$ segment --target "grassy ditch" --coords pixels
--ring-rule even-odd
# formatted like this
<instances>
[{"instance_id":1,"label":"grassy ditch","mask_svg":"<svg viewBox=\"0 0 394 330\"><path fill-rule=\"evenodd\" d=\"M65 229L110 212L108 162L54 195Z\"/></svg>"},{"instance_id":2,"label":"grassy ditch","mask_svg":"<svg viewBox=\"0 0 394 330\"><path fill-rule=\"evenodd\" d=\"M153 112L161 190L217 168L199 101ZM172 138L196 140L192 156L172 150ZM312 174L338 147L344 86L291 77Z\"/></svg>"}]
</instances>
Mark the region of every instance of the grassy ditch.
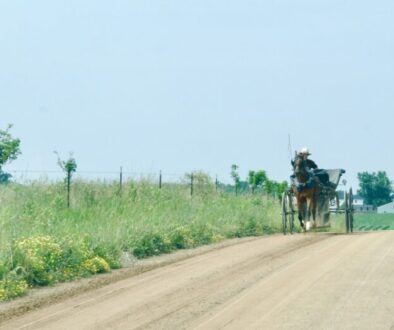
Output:
<instances>
[{"instance_id":1,"label":"grassy ditch","mask_svg":"<svg viewBox=\"0 0 394 330\"><path fill-rule=\"evenodd\" d=\"M279 201L256 195L238 195L216 192L213 186L196 187L192 199L188 189L181 185L165 185L160 189L149 181L127 182L120 193L118 184L99 182L89 182L77 181L72 187L71 209L66 207L64 184L58 183L33 182L27 185L12 184L0 187L0 302L25 294L29 287L44 286L83 277L121 267L121 258L124 253L132 254L137 258L142 258L219 241L229 238L267 234L281 231Z\"/></svg>"}]
</instances>

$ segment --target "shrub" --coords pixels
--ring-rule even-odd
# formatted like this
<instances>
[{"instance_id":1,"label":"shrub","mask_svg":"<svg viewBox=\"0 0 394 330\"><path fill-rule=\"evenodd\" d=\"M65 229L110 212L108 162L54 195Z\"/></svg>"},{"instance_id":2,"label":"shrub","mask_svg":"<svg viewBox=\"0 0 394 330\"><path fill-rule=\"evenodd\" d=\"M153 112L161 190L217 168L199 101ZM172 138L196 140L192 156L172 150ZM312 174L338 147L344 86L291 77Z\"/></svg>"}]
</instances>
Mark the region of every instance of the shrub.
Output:
<instances>
[{"instance_id":1,"label":"shrub","mask_svg":"<svg viewBox=\"0 0 394 330\"><path fill-rule=\"evenodd\" d=\"M262 227L255 219L251 218L246 221L240 223L235 233L236 238L237 237L254 236L260 235L264 232L263 231Z\"/></svg>"},{"instance_id":2,"label":"shrub","mask_svg":"<svg viewBox=\"0 0 394 330\"><path fill-rule=\"evenodd\" d=\"M110 267L106 261L102 258L97 256L90 259L84 261L82 265L84 268L92 274L110 272Z\"/></svg>"},{"instance_id":3,"label":"shrub","mask_svg":"<svg viewBox=\"0 0 394 330\"><path fill-rule=\"evenodd\" d=\"M213 229L210 225L204 224L201 224L197 225L193 225L191 230L192 232L192 238L194 245L203 245L208 244L214 241L214 239L215 235ZM215 238L218 239L218 237Z\"/></svg>"},{"instance_id":4,"label":"shrub","mask_svg":"<svg viewBox=\"0 0 394 330\"><path fill-rule=\"evenodd\" d=\"M68 237L62 242L63 258L60 266L62 270L58 280L70 280L76 278L85 276L90 273L86 268L82 266L84 262L94 256L93 252L90 248L88 243L86 239L73 239L72 237Z\"/></svg>"},{"instance_id":5,"label":"shrub","mask_svg":"<svg viewBox=\"0 0 394 330\"><path fill-rule=\"evenodd\" d=\"M8 268L4 262L0 261L0 278L3 278L8 271Z\"/></svg>"},{"instance_id":6,"label":"shrub","mask_svg":"<svg viewBox=\"0 0 394 330\"><path fill-rule=\"evenodd\" d=\"M102 243L93 248L94 255L98 256L106 260L106 261L109 265L111 269L116 269L121 268L120 258L121 256L121 249L113 244L109 243Z\"/></svg>"},{"instance_id":7,"label":"shrub","mask_svg":"<svg viewBox=\"0 0 394 330\"><path fill-rule=\"evenodd\" d=\"M23 267L27 282L31 285L47 285L53 283L56 279L56 274L58 271L63 258L62 250L59 244L50 236L38 236L30 238L24 239L16 242L14 250L15 251L14 260L14 268L17 266Z\"/></svg>"},{"instance_id":8,"label":"shrub","mask_svg":"<svg viewBox=\"0 0 394 330\"><path fill-rule=\"evenodd\" d=\"M28 283L14 272L12 272L7 274L1 281L0 279L0 301L3 301L11 299L20 296L24 295L27 291L28 287Z\"/></svg>"},{"instance_id":9,"label":"shrub","mask_svg":"<svg viewBox=\"0 0 394 330\"><path fill-rule=\"evenodd\" d=\"M225 237L223 235L219 234L213 234L212 238L212 242L216 243L221 241L225 239Z\"/></svg>"},{"instance_id":10,"label":"shrub","mask_svg":"<svg viewBox=\"0 0 394 330\"><path fill-rule=\"evenodd\" d=\"M183 249L195 246L195 243L192 234L190 230L182 226L181 226L172 231L170 235L170 239L173 246L177 249Z\"/></svg>"},{"instance_id":11,"label":"shrub","mask_svg":"<svg viewBox=\"0 0 394 330\"><path fill-rule=\"evenodd\" d=\"M133 254L138 258L143 258L149 256L158 255L162 253L169 253L172 249L172 241L165 237L157 233L148 233L143 236L139 241L137 241L136 245L133 250Z\"/></svg>"},{"instance_id":12,"label":"shrub","mask_svg":"<svg viewBox=\"0 0 394 330\"><path fill-rule=\"evenodd\" d=\"M98 251L94 251L91 247L91 238L85 235L82 239L65 238L62 242L56 242L55 239L49 236L39 236L20 240L15 245L14 269L21 269L25 279L29 285L34 286L48 285L58 281L66 281L96 273L109 272L111 268L107 261L101 256L97 255Z\"/></svg>"}]
</instances>

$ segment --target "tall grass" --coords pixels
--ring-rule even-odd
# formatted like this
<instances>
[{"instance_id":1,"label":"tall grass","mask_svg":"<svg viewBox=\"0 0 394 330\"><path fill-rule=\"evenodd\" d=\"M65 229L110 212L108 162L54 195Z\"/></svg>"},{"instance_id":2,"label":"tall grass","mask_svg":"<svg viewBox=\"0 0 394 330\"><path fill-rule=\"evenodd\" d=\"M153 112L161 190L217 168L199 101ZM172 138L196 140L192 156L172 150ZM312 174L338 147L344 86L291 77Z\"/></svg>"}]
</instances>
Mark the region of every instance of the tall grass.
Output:
<instances>
[{"instance_id":1,"label":"tall grass","mask_svg":"<svg viewBox=\"0 0 394 330\"><path fill-rule=\"evenodd\" d=\"M148 180L126 182L120 192L118 184L105 182L94 182L76 181L72 188L71 208L66 208L66 195L64 183L35 182L25 185L12 184L0 187L0 301L2 287L1 281L3 277L3 291L10 291L8 295L3 293L3 299L8 299L13 296L10 287L16 283L7 278L17 278L22 286L46 285L58 281L67 280L120 266L121 253L128 252L139 258L169 252L176 249L187 248L218 241L227 238L266 234L280 231L280 212L279 201L256 195L238 195L216 192L213 186L207 185L195 188L193 198L185 186L174 184L167 184L160 189Z\"/></svg>"}]
</instances>

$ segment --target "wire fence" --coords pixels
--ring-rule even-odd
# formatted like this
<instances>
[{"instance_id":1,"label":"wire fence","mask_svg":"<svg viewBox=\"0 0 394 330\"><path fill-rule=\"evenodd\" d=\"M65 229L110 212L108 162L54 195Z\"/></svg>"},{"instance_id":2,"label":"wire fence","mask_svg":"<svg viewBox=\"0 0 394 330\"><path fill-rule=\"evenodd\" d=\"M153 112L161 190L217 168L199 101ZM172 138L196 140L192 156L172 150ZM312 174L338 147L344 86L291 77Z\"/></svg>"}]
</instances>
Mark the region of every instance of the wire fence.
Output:
<instances>
[{"instance_id":1,"label":"wire fence","mask_svg":"<svg viewBox=\"0 0 394 330\"><path fill-rule=\"evenodd\" d=\"M123 179L124 181L131 180L146 180L168 182L175 183L183 181L185 177L189 177L193 173L198 173L204 175L212 180L218 177L217 175L212 175L207 172L197 171L193 171L182 173L165 172L161 171L155 172L148 172L126 171L121 167L118 171L105 171L83 170L77 170L73 176L74 178L82 180L93 181L98 181L102 180L109 181L115 181ZM65 175L65 172L60 170L9 170L8 173L12 175L12 180L21 183L37 180L46 181L58 181L63 179Z\"/></svg>"},{"instance_id":2,"label":"wire fence","mask_svg":"<svg viewBox=\"0 0 394 330\"><path fill-rule=\"evenodd\" d=\"M280 195L277 191L271 191L267 192L263 187L252 188L247 181L240 181L237 185L228 178L222 178L217 175L213 175L207 172L199 171L192 171L184 173L175 173L159 171L157 172L147 172L125 171L121 166L118 171L107 171L79 170L74 173L72 180L74 183L79 182L91 182L113 184L118 185L120 192L129 182L143 182L148 183L160 189L164 187L173 186L181 186L189 192L191 196L202 191L211 191L232 193L241 195L250 194L268 196L276 198ZM65 172L58 170L12 170L7 172L12 174L11 181L22 184L29 184L33 182L54 183L58 183L64 181L66 176Z\"/></svg>"}]
</instances>

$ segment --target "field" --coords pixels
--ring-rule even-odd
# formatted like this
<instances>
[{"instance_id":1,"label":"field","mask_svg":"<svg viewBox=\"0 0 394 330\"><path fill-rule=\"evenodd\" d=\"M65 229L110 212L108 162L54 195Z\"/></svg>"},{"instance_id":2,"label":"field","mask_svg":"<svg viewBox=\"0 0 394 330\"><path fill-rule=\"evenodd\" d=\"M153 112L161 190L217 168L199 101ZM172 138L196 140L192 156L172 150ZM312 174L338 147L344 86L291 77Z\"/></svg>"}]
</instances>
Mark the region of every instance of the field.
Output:
<instances>
[{"instance_id":1,"label":"field","mask_svg":"<svg viewBox=\"0 0 394 330\"><path fill-rule=\"evenodd\" d=\"M365 231L388 230L394 230L394 214L387 214L365 213L354 213L354 231ZM331 215L331 230L335 232L346 232L345 223L345 214L339 215Z\"/></svg>"},{"instance_id":2,"label":"field","mask_svg":"<svg viewBox=\"0 0 394 330\"><path fill-rule=\"evenodd\" d=\"M354 230L359 231L383 230L394 230L394 214L356 214L354 222Z\"/></svg>"},{"instance_id":3,"label":"field","mask_svg":"<svg viewBox=\"0 0 394 330\"><path fill-rule=\"evenodd\" d=\"M0 192L0 302L24 294L30 287L50 285L57 282L67 281L120 267L124 259L142 258L219 241L228 238L268 234L280 231L280 212L279 201L265 196L248 194L236 196L232 193L215 191L215 186L210 184L196 185L192 198L186 185L172 184L163 185L162 190L148 180L126 182L120 192L118 184L102 182L92 182L76 181L72 187L70 208L66 208L66 191L63 183L34 182L25 185L13 184L2 186Z\"/></svg>"}]
</instances>

